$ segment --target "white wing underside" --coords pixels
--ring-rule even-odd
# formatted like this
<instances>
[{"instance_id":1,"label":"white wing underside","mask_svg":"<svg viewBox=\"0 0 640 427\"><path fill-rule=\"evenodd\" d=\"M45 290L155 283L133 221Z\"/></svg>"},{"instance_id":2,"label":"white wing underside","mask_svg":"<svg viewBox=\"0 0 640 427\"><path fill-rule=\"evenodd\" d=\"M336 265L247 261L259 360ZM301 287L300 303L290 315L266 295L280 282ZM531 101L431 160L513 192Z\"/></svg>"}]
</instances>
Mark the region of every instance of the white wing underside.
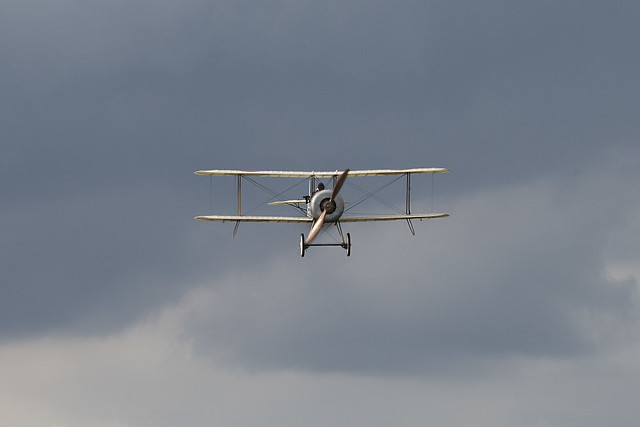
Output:
<instances>
[{"instance_id":1,"label":"white wing underside","mask_svg":"<svg viewBox=\"0 0 640 427\"><path fill-rule=\"evenodd\" d=\"M308 217L293 217L271 216L265 216L231 215L227 216L223 215L211 215L207 216L198 216L193 219L198 220L208 221L229 222L270 222L293 223L309 223L313 221L313 219Z\"/></svg>"},{"instance_id":2,"label":"white wing underside","mask_svg":"<svg viewBox=\"0 0 640 427\"><path fill-rule=\"evenodd\" d=\"M382 221L405 220L409 220L414 219L418 220L425 219L430 219L447 217L450 215L446 213L432 213L428 214L410 214L388 215L359 216L349 217L343 217L338 220L342 223L353 222L371 222Z\"/></svg>"},{"instance_id":3,"label":"white wing underside","mask_svg":"<svg viewBox=\"0 0 640 427\"><path fill-rule=\"evenodd\" d=\"M291 223L308 223L313 222L313 218L305 217L262 216L232 215L228 216L222 215L210 215L208 216L201 216L195 217L196 220L226 222L268 222ZM372 222L381 221L408 220L417 219L415 220L449 217L448 213L432 213L428 214L416 214L384 215L341 217L338 221L342 223L353 222Z\"/></svg>"},{"instance_id":4,"label":"white wing underside","mask_svg":"<svg viewBox=\"0 0 640 427\"><path fill-rule=\"evenodd\" d=\"M313 177L324 178L338 176L343 172L338 170L334 171L258 171L236 170L200 170L195 172L196 175L227 176L236 176L240 175L247 176L276 177L290 177L309 178ZM390 175L415 174L438 173L450 172L448 168L412 168L410 169L384 169L362 170L351 170L347 173L349 177L375 176Z\"/></svg>"}]
</instances>

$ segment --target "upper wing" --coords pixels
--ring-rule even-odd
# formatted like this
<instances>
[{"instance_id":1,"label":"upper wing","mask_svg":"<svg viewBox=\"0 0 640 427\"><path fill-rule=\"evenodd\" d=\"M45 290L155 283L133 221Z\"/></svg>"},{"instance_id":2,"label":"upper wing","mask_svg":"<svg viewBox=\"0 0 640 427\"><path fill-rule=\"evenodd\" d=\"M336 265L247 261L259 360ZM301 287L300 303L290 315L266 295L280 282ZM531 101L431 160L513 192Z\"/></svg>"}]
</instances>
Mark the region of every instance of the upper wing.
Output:
<instances>
[{"instance_id":1,"label":"upper wing","mask_svg":"<svg viewBox=\"0 0 640 427\"><path fill-rule=\"evenodd\" d=\"M305 223L312 222L314 219L307 217L291 217L269 216L262 216L232 215L228 216L222 215L210 215L208 216L198 216L194 218L196 220L230 222L274 222L297 223Z\"/></svg>"},{"instance_id":2,"label":"upper wing","mask_svg":"<svg viewBox=\"0 0 640 427\"><path fill-rule=\"evenodd\" d=\"M308 223L313 221L313 218L305 217L291 217L269 216L227 215L210 215L206 216L198 216L193 219L197 220L227 222L274 222L297 223ZM415 219L427 219L448 217L449 213L432 213L430 214L409 214L387 215L358 216L350 217L341 217L338 221L342 223L351 222L366 222L385 221Z\"/></svg>"},{"instance_id":3,"label":"upper wing","mask_svg":"<svg viewBox=\"0 0 640 427\"><path fill-rule=\"evenodd\" d=\"M358 216L352 217L341 217L338 221L342 223L351 222L366 222L381 221L404 220L419 219L440 218L447 217L450 215L447 213L433 213L429 214L409 214L387 215Z\"/></svg>"},{"instance_id":4,"label":"upper wing","mask_svg":"<svg viewBox=\"0 0 640 427\"><path fill-rule=\"evenodd\" d=\"M275 177L292 177L309 178L313 177L326 178L340 175L343 171L258 171L236 170L199 170L194 173L200 175L227 176L235 176L239 175L252 176ZM373 176L388 175L417 174L449 172L451 170L444 168L413 168L409 169L384 169L362 170L351 170L347 173L349 177Z\"/></svg>"}]
</instances>

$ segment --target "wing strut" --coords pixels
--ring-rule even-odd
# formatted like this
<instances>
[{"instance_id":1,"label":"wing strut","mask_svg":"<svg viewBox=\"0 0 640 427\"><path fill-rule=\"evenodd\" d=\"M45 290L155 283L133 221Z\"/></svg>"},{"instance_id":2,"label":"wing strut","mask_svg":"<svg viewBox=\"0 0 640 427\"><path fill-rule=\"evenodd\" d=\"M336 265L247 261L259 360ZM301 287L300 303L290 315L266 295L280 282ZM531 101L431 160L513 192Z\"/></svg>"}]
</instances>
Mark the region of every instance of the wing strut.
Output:
<instances>
[{"instance_id":1,"label":"wing strut","mask_svg":"<svg viewBox=\"0 0 640 427\"><path fill-rule=\"evenodd\" d=\"M241 214L241 183L242 177L241 175L237 175L237 215L240 216ZM235 237L237 233L240 223L240 221L236 221L236 225L235 225L232 237Z\"/></svg>"},{"instance_id":2,"label":"wing strut","mask_svg":"<svg viewBox=\"0 0 640 427\"><path fill-rule=\"evenodd\" d=\"M410 191L411 187L410 184L411 174L407 172L406 177L406 203L405 212L407 215L411 214L410 199ZM411 233L415 236L415 230L410 219L409 218L406 220Z\"/></svg>"}]
</instances>

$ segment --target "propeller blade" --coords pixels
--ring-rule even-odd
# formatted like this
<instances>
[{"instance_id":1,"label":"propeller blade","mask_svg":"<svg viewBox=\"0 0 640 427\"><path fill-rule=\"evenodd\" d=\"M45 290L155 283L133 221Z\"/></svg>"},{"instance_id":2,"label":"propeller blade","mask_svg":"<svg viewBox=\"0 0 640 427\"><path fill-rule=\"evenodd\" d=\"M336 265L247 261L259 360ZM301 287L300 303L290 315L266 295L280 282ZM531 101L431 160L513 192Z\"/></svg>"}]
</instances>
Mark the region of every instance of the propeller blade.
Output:
<instances>
[{"instance_id":1,"label":"propeller blade","mask_svg":"<svg viewBox=\"0 0 640 427\"><path fill-rule=\"evenodd\" d=\"M316 238L322 227L325 221L325 219L327 212L326 208L325 208L320 216L313 225L305 242L305 244L309 244Z\"/></svg>"},{"instance_id":2,"label":"propeller blade","mask_svg":"<svg viewBox=\"0 0 640 427\"><path fill-rule=\"evenodd\" d=\"M330 199L332 202L336 195L337 196L345 181L348 173L350 169L346 169L340 176L337 181L333 189L333 191Z\"/></svg>"},{"instance_id":3,"label":"propeller blade","mask_svg":"<svg viewBox=\"0 0 640 427\"><path fill-rule=\"evenodd\" d=\"M340 176L336 182L329 200L325 205L322 213L312 226L308 236L306 240L305 239L305 244L309 244L316 238L324 224L327 213L327 209L330 204L338 194L344 183L346 179L349 169L346 169Z\"/></svg>"}]
</instances>

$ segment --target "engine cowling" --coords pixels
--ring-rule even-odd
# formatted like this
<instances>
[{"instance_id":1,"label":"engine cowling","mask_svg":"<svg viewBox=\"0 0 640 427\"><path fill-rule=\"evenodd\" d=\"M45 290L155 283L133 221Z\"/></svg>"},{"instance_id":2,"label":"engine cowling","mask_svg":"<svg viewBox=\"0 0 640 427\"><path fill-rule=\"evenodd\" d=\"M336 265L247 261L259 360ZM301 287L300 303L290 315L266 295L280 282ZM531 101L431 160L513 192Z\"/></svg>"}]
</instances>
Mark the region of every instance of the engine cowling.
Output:
<instances>
[{"instance_id":1,"label":"engine cowling","mask_svg":"<svg viewBox=\"0 0 640 427\"><path fill-rule=\"evenodd\" d=\"M317 192L313 195L310 201L310 211L313 218L318 219L324 210L326 204L330 202L331 197L333 190L329 189L325 189ZM324 222L335 222L341 217L344 211L344 199L337 194L329 206L327 206L327 214Z\"/></svg>"}]
</instances>

